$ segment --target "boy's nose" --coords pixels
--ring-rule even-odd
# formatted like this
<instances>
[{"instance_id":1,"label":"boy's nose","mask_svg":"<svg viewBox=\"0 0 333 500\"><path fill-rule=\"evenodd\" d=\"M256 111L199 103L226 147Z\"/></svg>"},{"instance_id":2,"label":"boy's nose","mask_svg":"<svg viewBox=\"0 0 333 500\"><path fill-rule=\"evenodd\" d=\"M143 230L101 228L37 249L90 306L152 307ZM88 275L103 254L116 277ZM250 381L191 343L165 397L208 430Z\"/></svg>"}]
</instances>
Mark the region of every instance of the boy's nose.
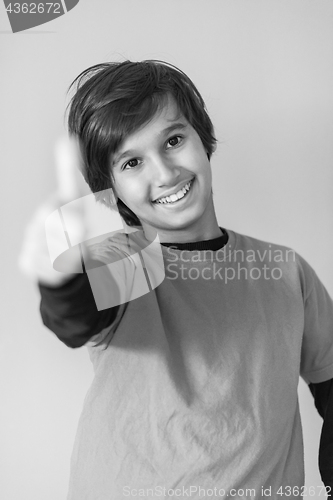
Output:
<instances>
[{"instance_id":1,"label":"boy's nose","mask_svg":"<svg viewBox=\"0 0 333 500\"><path fill-rule=\"evenodd\" d=\"M157 157L152 160L151 165L151 169L150 173L151 177L159 187L167 185L172 185L176 181L180 174L180 167L175 164L171 161L165 158L161 157Z\"/></svg>"}]
</instances>

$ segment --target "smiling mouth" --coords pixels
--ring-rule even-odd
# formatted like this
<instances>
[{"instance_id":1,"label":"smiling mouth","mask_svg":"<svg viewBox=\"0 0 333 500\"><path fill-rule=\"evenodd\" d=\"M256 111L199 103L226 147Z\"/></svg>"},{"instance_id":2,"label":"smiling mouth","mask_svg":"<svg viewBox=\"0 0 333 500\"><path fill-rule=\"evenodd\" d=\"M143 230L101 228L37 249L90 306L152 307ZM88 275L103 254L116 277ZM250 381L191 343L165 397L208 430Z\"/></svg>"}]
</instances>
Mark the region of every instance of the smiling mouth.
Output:
<instances>
[{"instance_id":1,"label":"smiling mouth","mask_svg":"<svg viewBox=\"0 0 333 500\"><path fill-rule=\"evenodd\" d=\"M177 202L186 196L190 190L192 186L194 179L193 179L186 183L180 190L175 193L165 197L159 198L158 199L154 201L154 203L159 204L173 204Z\"/></svg>"}]
</instances>

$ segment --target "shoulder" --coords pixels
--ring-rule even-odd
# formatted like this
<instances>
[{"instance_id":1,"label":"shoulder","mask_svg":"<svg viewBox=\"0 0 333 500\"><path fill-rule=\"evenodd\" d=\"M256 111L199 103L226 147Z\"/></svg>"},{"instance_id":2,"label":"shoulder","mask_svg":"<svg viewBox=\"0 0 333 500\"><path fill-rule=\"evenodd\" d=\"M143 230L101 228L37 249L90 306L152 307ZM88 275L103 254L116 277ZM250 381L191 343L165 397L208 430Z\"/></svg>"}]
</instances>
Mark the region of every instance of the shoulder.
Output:
<instances>
[{"instance_id":1,"label":"shoulder","mask_svg":"<svg viewBox=\"0 0 333 500\"><path fill-rule=\"evenodd\" d=\"M287 252L292 253L290 252L296 253L293 249L287 246L270 242L239 233L228 229L227 231L229 235L229 239L233 242L235 249L241 249L248 250L246 249L263 250L280 251Z\"/></svg>"},{"instance_id":2,"label":"shoulder","mask_svg":"<svg viewBox=\"0 0 333 500\"><path fill-rule=\"evenodd\" d=\"M292 248L287 246L258 239L250 236L227 230L231 240L234 254L239 259L241 258L250 263L258 263L281 269L285 277L299 284L305 297L309 294L312 288L317 283L318 279L314 270L306 260L297 252Z\"/></svg>"},{"instance_id":3,"label":"shoulder","mask_svg":"<svg viewBox=\"0 0 333 500\"><path fill-rule=\"evenodd\" d=\"M266 241L232 231L228 230L229 238L229 247L231 252L234 252L239 255L244 254L244 258L251 260L250 256L261 262L298 262L299 256L295 250L287 246Z\"/></svg>"}]
</instances>

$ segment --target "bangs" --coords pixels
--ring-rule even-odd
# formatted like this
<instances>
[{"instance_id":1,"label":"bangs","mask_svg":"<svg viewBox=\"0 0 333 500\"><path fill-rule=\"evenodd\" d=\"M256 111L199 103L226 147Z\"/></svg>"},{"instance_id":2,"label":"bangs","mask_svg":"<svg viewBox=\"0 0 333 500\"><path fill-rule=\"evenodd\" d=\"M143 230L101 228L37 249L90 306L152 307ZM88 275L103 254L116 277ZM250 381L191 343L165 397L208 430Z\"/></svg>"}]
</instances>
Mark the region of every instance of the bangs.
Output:
<instances>
[{"instance_id":1,"label":"bangs","mask_svg":"<svg viewBox=\"0 0 333 500\"><path fill-rule=\"evenodd\" d=\"M82 138L86 145L85 153L88 164L95 164L95 168L103 178L106 174L105 165L112 166L112 158L121 146L124 140L131 134L139 130L149 123L167 104L169 96L165 93L156 93L149 96L143 101L138 101L134 104L127 101L119 100L106 104L95 111L86 123L82 131ZM96 165L96 158L100 159Z\"/></svg>"},{"instance_id":2,"label":"bangs","mask_svg":"<svg viewBox=\"0 0 333 500\"><path fill-rule=\"evenodd\" d=\"M109 125L107 135L112 138L109 145L109 157L112 161L112 155L114 155L128 136L138 131L148 124L168 103L168 95L163 93L155 93L147 97L146 97L144 101L139 101L133 105L133 103L128 103L120 102L113 103L112 110L108 110L109 116Z\"/></svg>"}]
</instances>

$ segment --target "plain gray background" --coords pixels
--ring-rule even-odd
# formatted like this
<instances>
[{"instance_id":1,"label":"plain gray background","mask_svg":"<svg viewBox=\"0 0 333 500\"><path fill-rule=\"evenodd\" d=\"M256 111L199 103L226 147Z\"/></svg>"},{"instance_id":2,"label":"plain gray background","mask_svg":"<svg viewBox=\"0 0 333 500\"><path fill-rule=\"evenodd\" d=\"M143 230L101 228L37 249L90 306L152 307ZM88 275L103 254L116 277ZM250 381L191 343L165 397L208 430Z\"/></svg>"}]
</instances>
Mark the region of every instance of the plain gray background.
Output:
<instances>
[{"instance_id":1,"label":"plain gray background","mask_svg":"<svg viewBox=\"0 0 333 500\"><path fill-rule=\"evenodd\" d=\"M0 6L0 78L1 204L1 270L0 388L1 392L0 425L0 496L7 500L62 500L66 497L71 449L84 397L93 375L86 349L72 350L61 344L41 323L38 312L39 300L36 286L19 272L17 262L25 227L36 208L55 188L53 145L64 129L63 115L66 101L66 89L79 72L91 65L108 60L164 59L180 67L192 78L204 97L220 143L212 161L216 209L220 225L263 239L294 247L313 267L333 296L332 246L333 122L333 2L329 0L136 0L81 0L73 10L56 20L23 33L11 34L3 2ZM306 454L306 482L308 486L321 484L316 464L321 421L317 415L307 387L302 381L299 388Z\"/></svg>"}]
</instances>

